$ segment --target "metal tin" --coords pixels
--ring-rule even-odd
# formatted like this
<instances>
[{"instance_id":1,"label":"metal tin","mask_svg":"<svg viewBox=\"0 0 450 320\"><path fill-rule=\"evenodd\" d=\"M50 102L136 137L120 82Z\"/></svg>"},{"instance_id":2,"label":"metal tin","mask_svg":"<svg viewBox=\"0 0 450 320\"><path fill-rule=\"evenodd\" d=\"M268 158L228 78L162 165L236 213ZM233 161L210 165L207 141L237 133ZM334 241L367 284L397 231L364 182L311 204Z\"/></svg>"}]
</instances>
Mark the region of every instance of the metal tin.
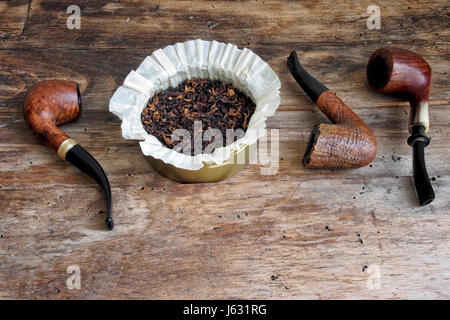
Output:
<instances>
[{"instance_id":1,"label":"metal tin","mask_svg":"<svg viewBox=\"0 0 450 320\"><path fill-rule=\"evenodd\" d=\"M230 178L245 168L249 162L250 156L250 149L253 157L256 148L251 148L247 145L239 150L234 152L227 162L219 164L210 164L204 163L204 166L198 170L189 170L176 167L170 164L168 164L159 159L156 159L150 156L145 156L153 168L162 175L174 181L182 183L204 183L215 182Z\"/></svg>"},{"instance_id":2,"label":"metal tin","mask_svg":"<svg viewBox=\"0 0 450 320\"><path fill-rule=\"evenodd\" d=\"M235 45L218 42L195 39L162 48L155 51L140 64L136 71L131 71L124 81L123 85L116 90L110 101L109 110L122 120L122 136L127 139L140 141L140 145L142 152L147 158L152 167L167 178L183 183L197 183L214 182L229 178L244 169L250 158L245 156L249 150L257 149L252 147L265 134L258 128L263 128L268 117L273 116L280 103L279 91L281 86L280 80L271 67L253 52L247 48L239 49ZM224 157L196 157L204 161L201 169L189 162L191 157L180 157L175 153L170 151L162 144L158 145L153 137L146 132L142 125L141 114L153 94L183 81L190 77L205 79L219 79L230 83L255 101L257 108L251 118L247 130L256 129L254 135L247 135L230 148L234 149L237 144L240 148ZM236 157L240 160L244 153L244 161L234 162ZM225 163L215 164L225 158L229 159ZM250 124L254 120L254 129Z\"/></svg>"}]
</instances>

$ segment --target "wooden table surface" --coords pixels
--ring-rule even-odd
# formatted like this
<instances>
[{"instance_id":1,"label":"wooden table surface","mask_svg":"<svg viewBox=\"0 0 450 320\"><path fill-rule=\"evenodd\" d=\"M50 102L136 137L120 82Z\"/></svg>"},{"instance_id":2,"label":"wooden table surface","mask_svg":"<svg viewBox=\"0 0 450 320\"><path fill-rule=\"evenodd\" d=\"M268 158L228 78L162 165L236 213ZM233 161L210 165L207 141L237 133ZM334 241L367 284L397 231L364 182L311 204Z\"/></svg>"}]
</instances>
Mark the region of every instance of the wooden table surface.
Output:
<instances>
[{"instance_id":1,"label":"wooden table surface","mask_svg":"<svg viewBox=\"0 0 450 320\"><path fill-rule=\"evenodd\" d=\"M129 298L175 299L238 298L288 299L293 298L427 298L450 299L450 240L449 111L450 13L448 1L290 1L111 1L1 0L0 8L0 298L64 299ZM131 70L135 70L145 57L158 48L196 38L229 42L249 48L268 62L281 79L281 105L267 125L280 130L280 163L277 175L261 175L261 166L252 165L232 178L219 183L184 185L165 179L149 166L137 143L122 139L119 119L108 111L109 99ZM371 166L352 170L306 170L301 163L309 133L314 124L327 121L293 80L286 67L286 58L294 48L307 69L333 90L374 129L380 149ZM372 51L384 46L393 46L412 50L423 56L433 69L430 110L432 144L425 150L428 168L437 199L425 208L418 205L411 176L411 148L406 144L409 103L370 90L365 79L365 66ZM37 81L54 78L76 80L81 86L84 110L80 120L64 127L65 132L76 139L97 158L107 173L112 186L116 227L111 233L104 230L104 198L96 183L60 159L52 150L38 142L24 122L22 110L24 91ZM81 9L81 29L69 30L66 25L67 7L76 3ZM381 29L367 29L367 6L378 4L381 11ZM66 284L70 265L80 266L81 289L69 289Z\"/></svg>"}]
</instances>

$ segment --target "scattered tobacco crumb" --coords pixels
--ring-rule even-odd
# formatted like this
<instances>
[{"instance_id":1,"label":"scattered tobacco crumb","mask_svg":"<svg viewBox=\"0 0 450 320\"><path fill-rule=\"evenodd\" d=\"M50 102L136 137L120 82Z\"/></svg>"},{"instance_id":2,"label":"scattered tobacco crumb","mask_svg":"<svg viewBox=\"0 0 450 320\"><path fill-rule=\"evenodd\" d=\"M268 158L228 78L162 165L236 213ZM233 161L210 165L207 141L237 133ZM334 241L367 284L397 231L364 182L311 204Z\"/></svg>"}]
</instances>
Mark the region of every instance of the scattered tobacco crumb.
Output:
<instances>
[{"instance_id":1,"label":"scattered tobacco crumb","mask_svg":"<svg viewBox=\"0 0 450 320\"><path fill-rule=\"evenodd\" d=\"M206 25L207 28L212 29L217 28L215 27L219 26L219 23L214 21L208 21Z\"/></svg>"},{"instance_id":2,"label":"scattered tobacco crumb","mask_svg":"<svg viewBox=\"0 0 450 320\"><path fill-rule=\"evenodd\" d=\"M360 242L358 243L363 244L363 240L361 238L360 233L356 233L358 240L357 238L357 242Z\"/></svg>"},{"instance_id":3,"label":"scattered tobacco crumb","mask_svg":"<svg viewBox=\"0 0 450 320\"><path fill-rule=\"evenodd\" d=\"M209 129L218 129L222 134L223 144L234 142L226 139L226 129L236 130L241 129L245 131L248 127L249 121L255 110L256 106L251 99L231 85L218 80L198 79L192 79L184 82L175 88L169 88L160 92L154 96L143 110L141 116L141 121L146 132L154 136L164 145L179 152L182 146L177 148L177 145L183 145L177 141L171 141L172 133L177 129L185 129L191 134L191 140L202 139L202 134L196 133L194 137L194 122L201 121L202 127L202 133ZM201 141L202 152L205 152L206 147L213 142L215 137L213 136L210 141ZM194 155L194 145L195 141L191 141L191 155ZM207 150L211 152L215 150Z\"/></svg>"}]
</instances>

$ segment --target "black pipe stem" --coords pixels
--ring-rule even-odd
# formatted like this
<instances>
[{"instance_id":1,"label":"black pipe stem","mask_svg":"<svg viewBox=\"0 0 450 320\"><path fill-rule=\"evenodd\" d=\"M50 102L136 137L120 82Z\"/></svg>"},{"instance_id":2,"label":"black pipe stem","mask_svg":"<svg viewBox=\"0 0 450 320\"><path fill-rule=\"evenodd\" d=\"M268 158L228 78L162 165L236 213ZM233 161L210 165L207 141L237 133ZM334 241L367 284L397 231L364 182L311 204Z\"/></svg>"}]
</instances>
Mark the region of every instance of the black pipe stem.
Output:
<instances>
[{"instance_id":1,"label":"black pipe stem","mask_svg":"<svg viewBox=\"0 0 450 320\"><path fill-rule=\"evenodd\" d=\"M425 130L424 126L420 125L414 125L411 129L411 135L408 139L408 143L413 149L413 178L416 191L421 207L432 202L435 198L435 194L428 175L425 163L424 148L430 143L430 139L425 135Z\"/></svg>"},{"instance_id":2,"label":"black pipe stem","mask_svg":"<svg viewBox=\"0 0 450 320\"><path fill-rule=\"evenodd\" d=\"M79 145L76 145L68 151L66 155L65 160L71 163L78 168L84 173L96 181L99 186L103 191L105 195L107 208L107 212L106 216L105 225L108 230L112 230L114 226L114 222L112 218L111 205L111 194L110 185L107 177L104 171L100 165L84 148Z\"/></svg>"},{"instance_id":3,"label":"black pipe stem","mask_svg":"<svg viewBox=\"0 0 450 320\"><path fill-rule=\"evenodd\" d=\"M324 92L329 90L329 89L305 70L300 63L297 55L295 51L292 51L287 61L287 65L292 75L297 82L314 103L316 103L320 95Z\"/></svg>"}]
</instances>

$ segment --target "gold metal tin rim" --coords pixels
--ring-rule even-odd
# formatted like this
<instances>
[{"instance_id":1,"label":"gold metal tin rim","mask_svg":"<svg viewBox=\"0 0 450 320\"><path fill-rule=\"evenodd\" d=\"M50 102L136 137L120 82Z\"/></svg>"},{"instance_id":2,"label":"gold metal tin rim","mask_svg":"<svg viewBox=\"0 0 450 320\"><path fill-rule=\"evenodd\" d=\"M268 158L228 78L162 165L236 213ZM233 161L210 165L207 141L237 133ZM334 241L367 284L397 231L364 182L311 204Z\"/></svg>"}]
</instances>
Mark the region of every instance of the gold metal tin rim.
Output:
<instances>
[{"instance_id":1,"label":"gold metal tin rim","mask_svg":"<svg viewBox=\"0 0 450 320\"><path fill-rule=\"evenodd\" d=\"M174 181L182 183L203 183L216 182L230 178L245 168L249 161L250 149L248 145L239 150L232 153L230 159L234 160L233 162L228 161L221 164L208 164L204 163L204 166L198 170L189 170L176 167L161 160L147 155L147 159L152 167L162 175ZM237 159L244 156L242 153L245 153L245 163L237 163Z\"/></svg>"},{"instance_id":2,"label":"gold metal tin rim","mask_svg":"<svg viewBox=\"0 0 450 320\"><path fill-rule=\"evenodd\" d=\"M76 140L69 138L62 142L59 147L57 152L58 156L64 160L68 151L77 144Z\"/></svg>"}]
</instances>

